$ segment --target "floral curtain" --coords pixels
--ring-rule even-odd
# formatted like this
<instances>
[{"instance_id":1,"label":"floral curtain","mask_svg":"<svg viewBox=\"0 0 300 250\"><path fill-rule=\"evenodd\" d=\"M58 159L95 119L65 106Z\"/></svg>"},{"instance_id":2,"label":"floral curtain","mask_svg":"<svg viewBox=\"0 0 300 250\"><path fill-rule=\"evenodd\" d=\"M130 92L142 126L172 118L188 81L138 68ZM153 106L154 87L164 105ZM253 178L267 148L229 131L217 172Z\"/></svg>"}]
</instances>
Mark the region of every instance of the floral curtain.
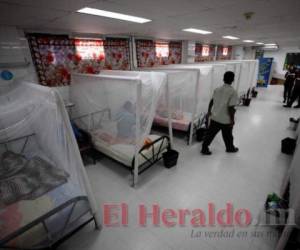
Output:
<instances>
[{"instance_id":1,"label":"floral curtain","mask_svg":"<svg viewBox=\"0 0 300 250\"><path fill-rule=\"evenodd\" d=\"M70 82L70 69L74 67L82 59L77 55L75 53L75 43L66 36L55 36L33 35L29 35L28 39L34 64L35 64L36 70L39 80L42 85L52 86L63 85L68 85Z\"/></svg>"},{"instance_id":2,"label":"floral curtain","mask_svg":"<svg viewBox=\"0 0 300 250\"><path fill-rule=\"evenodd\" d=\"M32 56L38 76L40 84L48 86L58 86L70 84L71 72L98 74L101 69L118 69L123 70L130 69L130 64L129 41L126 39L109 39L105 40L95 39L70 39L68 36L62 35L29 34L28 39L30 45Z\"/></svg>"},{"instance_id":3,"label":"floral curtain","mask_svg":"<svg viewBox=\"0 0 300 250\"><path fill-rule=\"evenodd\" d=\"M195 46L195 62L202 62L209 61L213 61L215 56L215 45L205 45L198 43L196 43Z\"/></svg>"},{"instance_id":4,"label":"floral curtain","mask_svg":"<svg viewBox=\"0 0 300 250\"><path fill-rule=\"evenodd\" d=\"M106 69L119 70L130 70L130 59L129 40L127 39L109 38L104 41L105 61L105 67Z\"/></svg>"},{"instance_id":5,"label":"floral curtain","mask_svg":"<svg viewBox=\"0 0 300 250\"><path fill-rule=\"evenodd\" d=\"M230 60L232 55L232 46L218 46L217 53L217 60Z\"/></svg>"},{"instance_id":6,"label":"floral curtain","mask_svg":"<svg viewBox=\"0 0 300 250\"><path fill-rule=\"evenodd\" d=\"M137 61L138 67L151 67L161 65L173 64L177 64L181 63L182 47L182 42L158 42L151 40L136 40L136 47Z\"/></svg>"}]
</instances>

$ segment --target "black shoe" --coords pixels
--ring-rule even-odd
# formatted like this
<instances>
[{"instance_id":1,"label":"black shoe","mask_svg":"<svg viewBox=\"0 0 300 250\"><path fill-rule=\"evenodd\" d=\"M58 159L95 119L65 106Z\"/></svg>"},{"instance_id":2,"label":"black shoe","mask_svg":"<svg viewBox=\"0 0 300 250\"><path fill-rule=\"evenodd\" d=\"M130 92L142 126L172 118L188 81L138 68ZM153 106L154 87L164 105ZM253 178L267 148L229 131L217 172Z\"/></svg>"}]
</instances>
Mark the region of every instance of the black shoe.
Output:
<instances>
[{"instance_id":1,"label":"black shoe","mask_svg":"<svg viewBox=\"0 0 300 250\"><path fill-rule=\"evenodd\" d=\"M210 155L213 153L208 149L202 149L201 152L203 155Z\"/></svg>"},{"instance_id":2,"label":"black shoe","mask_svg":"<svg viewBox=\"0 0 300 250\"><path fill-rule=\"evenodd\" d=\"M227 149L226 152L229 153L236 153L240 150L236 147L235 147L231 149Z\"/></svg>"},{"instance_id":3,"label":"black shoe","mask_svg":"<svg viewBox=\"0 0 300 250\"><path fill-rule=\"evenodd\" d=\"M283 107L287 108L291 108L291 105L286 104L288 105L283 105Z\"/></svg>"},{"instance_id":4,"label":"black shoe","mask_svg":"<svg viewBox=\"0 0 300 250\"><path fill-rule=\"evenodd\" d=\"M297 105L292 108L300 108L300 105Z\"/></svg>"}]
</instances>

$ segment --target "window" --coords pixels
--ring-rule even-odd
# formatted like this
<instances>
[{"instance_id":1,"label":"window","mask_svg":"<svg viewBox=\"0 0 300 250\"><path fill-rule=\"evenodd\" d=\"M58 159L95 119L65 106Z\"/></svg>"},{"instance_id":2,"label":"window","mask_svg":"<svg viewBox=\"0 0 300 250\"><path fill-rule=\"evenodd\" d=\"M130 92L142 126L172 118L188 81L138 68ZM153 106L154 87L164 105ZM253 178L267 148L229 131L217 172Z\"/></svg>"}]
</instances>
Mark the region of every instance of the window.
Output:
<instances>
[{"instance_id":1,"label":"window","mask_svg":"<svg viewBox=\"0 0 300 250\"><path fill-rule=\"evenodd\" d=\"M169 57L169 44L165 43L156 43L155 45L156 55L158 58L165 57Z\"/></svg>"},{"instance_id":2,"label":"window","mask_svg":"<svg viewBox=\"0 0 300 250\"><path fill-rule=\"evenodd\" d=\"M223 51L222 54L223 56L227 56L228 54L228 47L223 47Z\"/></svg>"},{"instance_id":3,"label":"window","mask_svg":"<svg viewBox=\"0 0 300 250\"><path fill-rule=\"evenodd\" d=\"M204 57L208 57L210 53L210 47L207 45L203 45L202 48L202 56Z\"/></svg>"},{"instance_id":4,"label":"window","mask_svg":"<svg viewBox=\"0 0 300 250\"><path fill-rule=\"evenodd\" d=\"M103 41L101 40L92 40L76 39L75 42L75 46L76 54L81 57L82 60L89 60L93 59L96 60L100 58L104 57L104 48Z\"/></svg>"}]
</instances>

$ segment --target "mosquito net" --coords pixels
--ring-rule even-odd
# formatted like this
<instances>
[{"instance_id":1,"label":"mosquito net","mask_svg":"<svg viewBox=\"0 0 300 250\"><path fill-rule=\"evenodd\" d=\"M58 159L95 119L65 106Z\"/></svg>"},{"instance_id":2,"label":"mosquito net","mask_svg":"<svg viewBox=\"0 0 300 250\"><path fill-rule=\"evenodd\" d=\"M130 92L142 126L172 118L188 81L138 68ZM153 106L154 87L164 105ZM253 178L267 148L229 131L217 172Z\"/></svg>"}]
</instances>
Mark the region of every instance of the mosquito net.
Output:
<instances>
[{"instance_id":1,"label":"mosquito net","mask_svg":"<svg viewBox=\"0 0 300 250\"><path fill-rule=\"evenodd\" d=\"M300 156L300 150L299 141L297 147L298 148L296 148L291 165L289 172L290 180L290 202L289 207L296 210L295 211L296 223L299 224L300 222L300 199L299 190L300 186L299 182L300 174L299 166Z\"/></svg>"},{"instance_id":2,"label":"mosquito net","mask_svg":"<svg viewBox=\"0 0 300 250\"><path fill-rule=\"evenodd\" d=\"M194 95L196 99L195 113L198 115L202 113L207 111L207 107L210 100L212 96L213 88L213 78L214 80L213 70L212 66L208 65L192 64L182 64L178 65L168 65L161 68L162 69L173 69L181 71L190 72L192 71L197 72L198 78L198 87L195 88L195 93L194 90L189 90L189 97L190 99Z\"/></svg>"},{"instance_id":3,"label":"mosquito net","mask_svg":"<svg viewBox=\"0 0 300 250\"><path fill-rule=\"evenodd\" d=\"M121 72L104 71L99 75L92 75L74 74L72 77L72 83L70 89L70 99L75 105L72 112L74 120L78 126L91 132L91 134L108 145L114 145L118 144L133 146L137 149L141 147L145 139L150 132L158 100L166 82L166 77L165 73L147 72Z\"/></svg>"},{"instance_id":4,"label":"mosquito net","mask_svg":"<svg viewBox=\"0 0 300 250\"><path fill-rule=\"evenodd\" d=\"M78 149L64 105L56 92L48 88L31 83L17 82L0 91L0 212L0 239L6 236L40 216L61 205L72 198L80 196L88 196L93 210L96 212L96 207ZM58 230L59 224L49 226L49 232Z\"/></svg>"}]
</instances>

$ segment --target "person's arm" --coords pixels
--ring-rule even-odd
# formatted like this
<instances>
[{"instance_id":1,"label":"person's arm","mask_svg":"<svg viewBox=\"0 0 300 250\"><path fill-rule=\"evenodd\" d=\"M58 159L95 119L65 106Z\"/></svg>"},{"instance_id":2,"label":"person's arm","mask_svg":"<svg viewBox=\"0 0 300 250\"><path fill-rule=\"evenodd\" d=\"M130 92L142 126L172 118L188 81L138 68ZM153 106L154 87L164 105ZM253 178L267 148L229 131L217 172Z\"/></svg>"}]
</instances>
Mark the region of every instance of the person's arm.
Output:
<instances>
[{"instance_id":1,"label":"person's arm","mask_svg":"<svg viewBox=\"0 0 300 250\"><path fill-rule=\"evenodd\" d=\"M211 100L208 107L208 111L207 115L210 116L211 116L212 109L213 105L213 99L211 99Z\"/></svg>"},{"instance_id":2,"label":"person's arm","mask_svg":"<svg viewBox=\"0 0 300 250\"><path fill-rule=\"evenodd\" d=\"M236 109L235 107L238 103L238 95L236 91L235 90L229 101L228 107L228 111L230 118L232 127L235 123L235 117Z\"/></svg>"},{"instance_id":3,"label":"person's arm","mask_svg":"<svg viewBox=\"0 0 300 250\"><path fill-rule=\"evenodd\" d=\"M229 106L228 109L229 115L231 120L231 124L234 125L235 123L235 115L236 111L235 106Z\"/></svg>"}]
</instances>

